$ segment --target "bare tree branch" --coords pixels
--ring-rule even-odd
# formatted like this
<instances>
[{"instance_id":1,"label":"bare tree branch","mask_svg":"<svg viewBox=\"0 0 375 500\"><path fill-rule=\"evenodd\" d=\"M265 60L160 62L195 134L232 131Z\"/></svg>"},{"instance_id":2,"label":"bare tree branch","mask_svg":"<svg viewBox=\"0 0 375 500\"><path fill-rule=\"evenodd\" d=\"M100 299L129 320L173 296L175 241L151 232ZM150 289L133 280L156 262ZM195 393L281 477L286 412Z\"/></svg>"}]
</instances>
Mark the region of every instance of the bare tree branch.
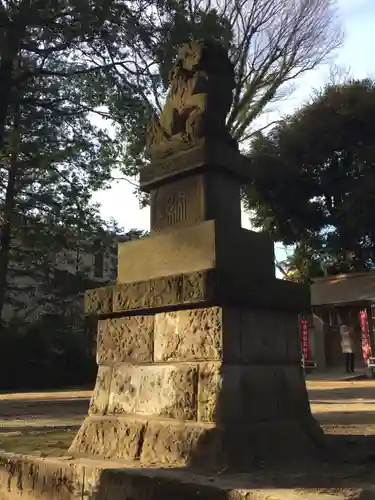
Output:
<instances>
[{"instance_id":1,"label":"bare tree branch","mask_svg":"<svg viewBox=\"0 0 375 500\"><path fill-rule=\"evenodd\" d=\"M194 22L198 23L203 13L207 14L215 9L220 19L229 22L233 35L231 54L232 59L235 64L237 80L232 109L227 121L235 138L241 141L250 138L257 130L252 124L271 104L279 101L280 93L285 92L285 84L296 79L324 62L341 43L342 35L336 15L336 0L189 0L184 3L189 16ZM154 88L153 100L160 101L158 89Z\"/></svg>"}]
</instances>

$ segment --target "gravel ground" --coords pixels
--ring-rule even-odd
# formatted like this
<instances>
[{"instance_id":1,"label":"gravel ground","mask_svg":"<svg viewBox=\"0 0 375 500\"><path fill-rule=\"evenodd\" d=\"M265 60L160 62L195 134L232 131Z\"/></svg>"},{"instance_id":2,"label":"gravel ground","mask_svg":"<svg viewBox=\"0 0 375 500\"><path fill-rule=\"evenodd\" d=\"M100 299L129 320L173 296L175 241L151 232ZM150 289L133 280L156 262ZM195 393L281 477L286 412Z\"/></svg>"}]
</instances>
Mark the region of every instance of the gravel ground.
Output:
<instances>
[{"instance_id":1,"label":"gravel ground","mask_svg":"<svg viewBox=\"0 0 375 500\"><path fill-rule=\"evenodd\" d=\"M373 472L375 461L375 380L360 380L344 381L318 380L307 382L312 410L328 437L336 447L335 452L338 458L337 463L323 463L319 470L300 470L297 475L285 475L277 480L279 488L298 488L300 484L304 491L311 488L318 493L340 493L355 499L359 488L374 481ZM87 413L90 391L64 391L56 392L13 394L0 394L0 449L21 453L34 453L59 456L65 454L80 424ZM285 483L291 479L293 484Z\"/></svg>"}]
</instances>

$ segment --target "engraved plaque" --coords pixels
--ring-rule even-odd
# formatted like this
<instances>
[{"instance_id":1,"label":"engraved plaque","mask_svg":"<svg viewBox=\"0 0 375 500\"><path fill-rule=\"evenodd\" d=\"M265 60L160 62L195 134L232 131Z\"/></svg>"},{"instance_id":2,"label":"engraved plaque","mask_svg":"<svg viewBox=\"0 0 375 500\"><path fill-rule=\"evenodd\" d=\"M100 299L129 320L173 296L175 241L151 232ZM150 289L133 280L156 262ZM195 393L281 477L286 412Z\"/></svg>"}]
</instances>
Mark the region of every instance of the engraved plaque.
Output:
<instances>
[{"instance_id":1,"label":"engraved plaque","mask_svg":"<svg viewBox=\"0 0 375 500\"><path fill-rule=\"evenodd\" d=\"M205 220L204 213L203 184L203 177L198 175L176 181L170 184L158 188L151 191L151 230L154 231L166 230L170 228L174 228L196 224Z\"/></svg>"}]
</instances>

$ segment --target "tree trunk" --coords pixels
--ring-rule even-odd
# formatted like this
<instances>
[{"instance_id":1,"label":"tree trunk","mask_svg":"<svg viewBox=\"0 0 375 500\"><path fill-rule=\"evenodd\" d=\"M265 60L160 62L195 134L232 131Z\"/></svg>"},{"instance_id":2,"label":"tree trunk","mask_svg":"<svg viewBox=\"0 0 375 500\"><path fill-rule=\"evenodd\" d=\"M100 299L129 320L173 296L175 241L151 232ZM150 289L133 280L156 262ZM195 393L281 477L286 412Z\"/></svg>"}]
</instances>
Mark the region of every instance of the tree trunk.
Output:
<instances>
[{"instance_id":1,"label":"tree trunk","mask_svg":"<svg viewBox=\"0 0 375 500\"><path fill-rule=\"evenodd\" d=\"M0 141L0 149L3 147L6 122L10 103L13 84L13 79L14 67L17 61L17 57L19 52L22 38L25 32L25 26L21 26L11 23L7 30L2 42L4 47L1 53L0 70Z\"/></svg>"},{"instance_id":2,"label":"tree trunk","mask_svg":"<svg viewBox=\"0 0 375 500\"><path fill-rule=\"evenodd\" d=\"M30 8L30 0L22 0L17 7L17 14L9 8L2 5L1 10L1 19L4 29L0 42L1 46L0 59L0 150L3 147L5 130L9 106L14 83L13 79L15 64L19 70L19 63L18 56L20 51L21 45L26 33L26 24L29 20Z\"/></svg>"},{"instance_id":3,"label":"tree trunk","mask_svg":"<svg viewBox=\"0 0 375 500\"><path fill-rule=\"evenodd\" d=\"M7 277L9 265L9 257L11 245L11 237L15 196L16 194L17 170L17 164L19 144L19 106L16 106L13 129L14 137L12 145L5 197L5 201L2 212L2 223L0 227L0 328L3 323L3 311L7 287Z\"/></svg>"}]
</instances>

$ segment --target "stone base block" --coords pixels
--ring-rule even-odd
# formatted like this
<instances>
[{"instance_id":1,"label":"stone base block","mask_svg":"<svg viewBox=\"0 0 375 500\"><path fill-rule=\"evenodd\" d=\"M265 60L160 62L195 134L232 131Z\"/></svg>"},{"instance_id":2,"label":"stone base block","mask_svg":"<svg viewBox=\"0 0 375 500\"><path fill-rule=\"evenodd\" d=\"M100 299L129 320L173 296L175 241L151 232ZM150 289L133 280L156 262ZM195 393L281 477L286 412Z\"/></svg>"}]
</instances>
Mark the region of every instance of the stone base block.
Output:
<instances>
[{"instance_id":1,"label":"stone base block","mask_svg":"<svg viewBox=\"0 0 375 500\"><path fill-rule=\"evenodd\" d=\"M307 392L301 367L297 365L229 365L217 361L191 363L179 362L138 365L123 364L112 367L100 366L89 409L89 416L135 417L179 420L206 423L215 423L221 426L253 425L262 422L291 420L296 421L303 420L307 415L311 416Z\"/></svg>"},{"instance_id":2,"label":"stone base block","mask_svg":"<svg viewBox=\"0 0 375 500\"><path fill-rule=\"evenodd\" d=\"M226 307L203 307L145 315L124 316L117 318L99 320L97 343L97 362L99 366L116 366L126 363L141 364L178 362L215 361L237 364L253 364L266 365L289 364L300 365L301 351L298 328L298 315L290 311L259 311L233 306Z\"/></svg>"},{"instance_id":3,"label":"stone base block","mask_svg":"<svg viewBox=\"0 0 375 500\"><path fill-rule=\"evenodd\" d=\"M87 417L68 451L74 456L86 456L114 460L136 461L143 466L158 464L173 466L189 466L202 470L220 470L224 468L233 468L237 471L247 471L264 464L272 465L298 462L306 457L314 457L323 443L323 434L313 417L302 422L288 421L277 421L239 426L229 429L221 428L212 424L205 424L194 422L181 422L170 420L149 420L138 418L116 417Z\"/></svg>"},{"instance_id":4,"label":"stone base block","mask_svg":"<svg viewBox=\"0 0 375 500\"><path fill-rule=\"evenodd\" d=\"M108 459L134 460L139 458L143 439L145 431L145 422L134 420L130 420L123 418L88 417L86 418L76 436L68 452L77 455L83 455Z\"/></svg>"},{"instance_id":5,"label":"stone base block","mask_svg":"<svg viewBox=\"0 0 375 500\"><path fill-rule=\"evenodd\" d=\"M124 284L131 283L164 277L197 272L208 269L216 269L228 272L230 274L235 272L240 273L246 271L249 277L263 279L274 279L275 275L274 258L274 242L264 234L251 231L234 226L223 226L213 219L193 226L181 228L170 232L164 232L137 240L130 241L119 244L118 249L118 267L117 284Z\"/></svg>"},{"instance_id":6,"label":"stone base block","mask_svg":"<svg viewBox=\"0 0 375 500\"><path fill-rule=\"evenodd\" d=\"M119 284L89 290L85 292L84 307L85 314L104 318L123 316L137 311L151 313L180 308L206 307L221 304L243 307L266 311L278 311L299 313L306 312L311 310L309 287L297 283L274 278L270 279L256 279L244 270L227 272L216 269L208 269L192 273L161 277L150 280Z\"/></svg>"},{"instance_id":7,"label":"stone base block","mask_svg":"<svg viewBox=\"0 0 375 500\"><path fill-rule=\"evenodd\" d=\"M233 476L224 474L212 476L196 474L188 469L139 468L138 463L123 463L82 458L72 459L67 457L57 458L45 458L0 453L0 500L144 500L162 500L180 498L184 500L195 500L199 498L207 500L300 500L301 498L309 500L343 500L348 497L345 491L339 492L337 488L332 488L339 483L332 480L331 473L328 478L321 477L317 488L326 485L326 494L313 489L314 480L312 475L291 472L284 474L259 471L250 475ZM363 487L356 490L359 496ZM371 495L362 498L373 498Z\"/></svg>"}]
</instances>

